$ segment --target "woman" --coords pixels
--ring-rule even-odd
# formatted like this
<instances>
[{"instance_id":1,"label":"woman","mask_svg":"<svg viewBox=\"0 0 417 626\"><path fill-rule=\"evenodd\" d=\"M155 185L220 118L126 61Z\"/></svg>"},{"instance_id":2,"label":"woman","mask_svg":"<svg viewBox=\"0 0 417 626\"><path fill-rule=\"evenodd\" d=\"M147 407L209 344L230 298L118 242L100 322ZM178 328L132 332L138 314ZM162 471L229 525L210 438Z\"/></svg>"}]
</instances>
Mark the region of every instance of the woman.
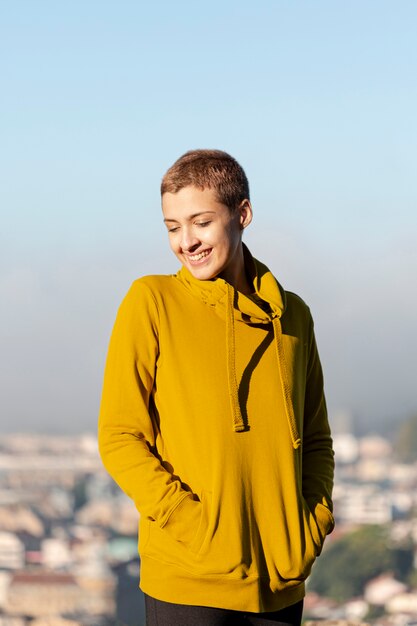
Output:
<instances>
[{"instance_id":1,"label":"woman","mask_svg":"<svg viewBox=\"0 0 417 626\"><path fill-rule=\"evenodd\" d=\"M132 498L140 514L139 551L141 558L141 588L145 594L148 626L155 626L300 623L306 579L327 535L334 527L331 498L334 466L332 445L323 390L323 380L309 308L297 295L284 291L267 267L254 258L242 241L242 233L252 220L248 181L242 167L229 155L221 151L197 150L185 154L166 172L161 185L162 209L171 248L183 267L174 275L145 276L134 282L119 309L109 348L99 422L99 446L104 465L123 490Z\"/></svg>"}]
</instances>

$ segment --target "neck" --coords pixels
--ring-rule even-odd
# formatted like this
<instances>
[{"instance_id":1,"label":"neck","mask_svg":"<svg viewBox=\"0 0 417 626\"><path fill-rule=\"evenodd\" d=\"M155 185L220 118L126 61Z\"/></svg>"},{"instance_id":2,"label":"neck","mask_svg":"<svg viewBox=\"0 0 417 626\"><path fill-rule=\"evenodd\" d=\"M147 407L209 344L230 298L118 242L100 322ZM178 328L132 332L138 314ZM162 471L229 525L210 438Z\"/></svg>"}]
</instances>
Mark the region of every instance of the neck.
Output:
<instances>
[{"instance_id":1,"label":"neck","mask_svg":"<svg viewBox=\"0 0 417 626\"><path fill-rule=\"evenodd\" d=\"M226 268L219 276L225 280L237 290L245 295L250 295L253 291L253 290L248 279L245 264L242 244L240 244L239 254L235 264L231 267Z\"/></svg>"}]
</instances>

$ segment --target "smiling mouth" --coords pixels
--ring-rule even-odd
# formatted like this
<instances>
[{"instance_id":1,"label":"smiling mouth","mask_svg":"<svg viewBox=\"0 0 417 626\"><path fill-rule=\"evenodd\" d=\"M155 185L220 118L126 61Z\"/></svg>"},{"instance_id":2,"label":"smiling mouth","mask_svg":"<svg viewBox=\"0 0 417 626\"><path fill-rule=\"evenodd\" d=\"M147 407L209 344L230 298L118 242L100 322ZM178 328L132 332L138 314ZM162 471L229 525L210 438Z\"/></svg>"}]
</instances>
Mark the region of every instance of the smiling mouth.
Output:
<instances>
[{"instance_id":1,"label":"smiling mouth","mask_svg":"<svg viewBox=\"0 0 417 626\"><path fill-rule=\"evenodd\" d=\"M211 253L212 249L209 249L197 254L191 255L187 255L187 259L193 264L195 264L199 263L209 256Z\"/></svg>"}]
</instances>

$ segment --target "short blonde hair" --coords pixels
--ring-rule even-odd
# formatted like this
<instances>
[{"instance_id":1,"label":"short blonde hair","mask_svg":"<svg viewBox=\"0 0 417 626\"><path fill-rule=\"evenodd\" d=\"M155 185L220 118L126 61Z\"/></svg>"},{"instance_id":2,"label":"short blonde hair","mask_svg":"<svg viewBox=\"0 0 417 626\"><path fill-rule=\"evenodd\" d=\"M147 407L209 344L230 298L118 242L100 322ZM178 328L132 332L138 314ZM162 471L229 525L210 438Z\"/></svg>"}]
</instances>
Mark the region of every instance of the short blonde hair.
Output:
<instances>
[{"instance_id":1,"label":"short blonde hair","mask_svg":"<svg viewBox=\"0 0 417 626\"><path fill-rule=\"evenodd\" d=\"M243 200L249 199L249 184L244 170L234 158L225 152L218 150L199 149L186 152L170 167L163 177L161 185L161 196L165 193L175 193L188 186L194 186L202 190L207 188L215 190L219 201L227 206L231 210L237 208Z\"/></svg>"}]
</instances>

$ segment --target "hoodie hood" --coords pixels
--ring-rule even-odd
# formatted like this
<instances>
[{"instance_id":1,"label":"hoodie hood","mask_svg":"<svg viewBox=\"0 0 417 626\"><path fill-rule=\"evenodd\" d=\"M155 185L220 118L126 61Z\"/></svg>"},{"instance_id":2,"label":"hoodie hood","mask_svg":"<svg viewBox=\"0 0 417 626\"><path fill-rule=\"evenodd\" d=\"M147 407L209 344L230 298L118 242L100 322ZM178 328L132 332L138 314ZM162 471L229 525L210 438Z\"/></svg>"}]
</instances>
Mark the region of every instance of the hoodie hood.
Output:
<instances>
[{"instance_id":1,"label":"hoodie hood","mask_svg":"<svg viewBox=\"0 0 417 626\"><path fill-rule=\"evenodd\" d=\"M219 277L208 280L200 280L194 277L185 266L180 269L176 276L192 293L207 305L214 308L215 312L226 320L226 335L228 382L234 431L239 432L250 430L250 424L244 422L239 402L239 384L236 377L235 354L235 323L258 324L273 324L274 338L279 375L290 433L294 449L298 448L301 442L296 425L290 391L282 339L281 318L285 312L286 304L286 295L284 290L270 271L268 267L253 257L245 244L243 244L245 267L250 285L253 286L253 294L268 304L269 311L265 310L251 298L236 290L230 283Z\"/></svg>"}]
</instances>

